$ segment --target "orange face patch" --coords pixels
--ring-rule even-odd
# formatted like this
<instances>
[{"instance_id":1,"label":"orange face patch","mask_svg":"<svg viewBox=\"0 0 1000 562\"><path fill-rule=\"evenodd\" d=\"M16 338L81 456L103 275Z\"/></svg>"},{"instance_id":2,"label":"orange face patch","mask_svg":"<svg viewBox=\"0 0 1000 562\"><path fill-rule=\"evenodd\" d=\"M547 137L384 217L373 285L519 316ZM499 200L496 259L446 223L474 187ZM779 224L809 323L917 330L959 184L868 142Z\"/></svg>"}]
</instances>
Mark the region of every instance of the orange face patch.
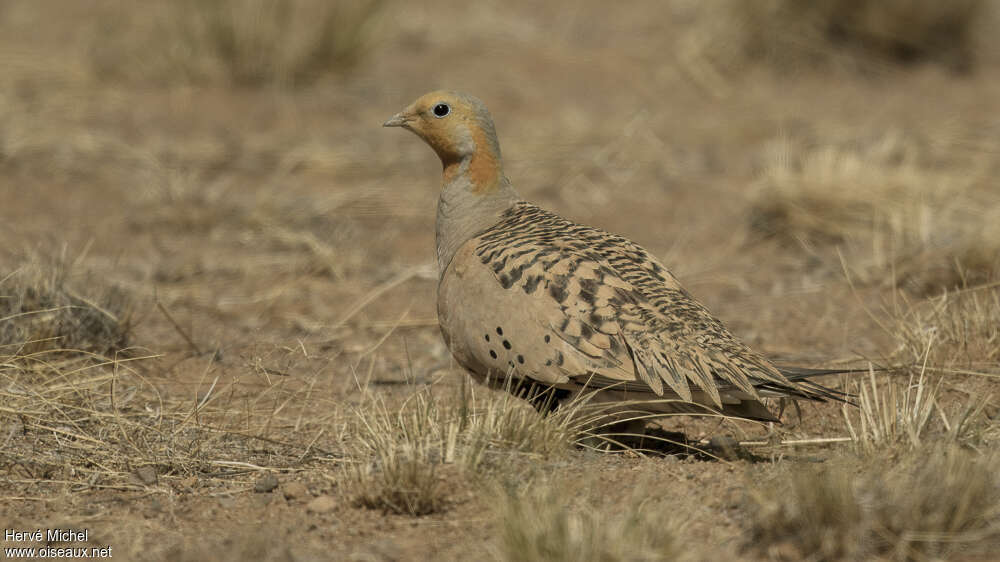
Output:
<instances>
[{"instance_id":1,"label":"orange face patch","mask_svg":"<svg viewBox=\"0 0 1000 562\"><path fill-rule=\"evenodd\" d=\"M475 152L470 161L468 172L475 193L485 194L495 191L499 183L501 173L498 158L493 152L490 144L483 130L475 126L472 130L472 137L476 147Z\"/></svg>"},{"instance_id":2,"label":"orange face patch","mask_svg":"<svg viewBox=\"0 0 1000 562\"><path fill-rule=\"evenodd\" d=\"M489 149L479 150L480 141L476 141L478 147L465 166L463 166L463 161L456 159L447 160L442 155L442 160L444 164L443 177L444 184L450 183L461 175L465 175L471 185L471 192L482 195L492 193L498 188L502 173L498 158Z\"/></svg>"},{"instance_id":3,"label":"orange face patch","mask_svg":"<svg viewBox=\"0 0 1000 562\"><path fill-rule=\"evenodd\" d=\"M460 174L465 176L471 185L472 192L482 195L493 193L498 187L503 174L495 139L491 139L481 123L490 121L488 114L479 115L486 110L450 92L439 91L423 95L403 112L410 117L407 127L419 136L433 148L441 160L444 168L444 182L449 183L457 179ZM442 102L450 107L450 114L434 117L433 108Z\"/></svg>"}]
</instances>

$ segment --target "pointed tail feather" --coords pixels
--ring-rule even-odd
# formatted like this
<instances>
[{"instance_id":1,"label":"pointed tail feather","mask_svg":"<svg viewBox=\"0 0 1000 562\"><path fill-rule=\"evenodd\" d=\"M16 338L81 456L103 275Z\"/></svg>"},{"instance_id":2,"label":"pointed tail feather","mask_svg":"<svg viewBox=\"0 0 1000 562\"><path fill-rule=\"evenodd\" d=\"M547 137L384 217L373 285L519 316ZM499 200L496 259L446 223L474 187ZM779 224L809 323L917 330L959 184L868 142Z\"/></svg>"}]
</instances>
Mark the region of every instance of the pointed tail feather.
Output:
<instances>
[{"instance_id":1,"label":"pointed tail feather","mask_svg":"<svg viewBox=\"0 0 1000 562\"><path fill-rule=\"evenodd\" d=\"M803 380L810 377L837 374L860 373L867 373L871 369L878 371L888 370L883 367L866 367L839 369L818 369L793 366L777 366L777 368L787 379L795 381Z\"/></svg>"},{"instance_id":2,"label":"pointed tail feather","mask_svg":"<svg viewBox=\"0 0 1000 562\"><path fill-rule=\"evenodd\" d=\"M778 370L790 381L798 383L800 392L790 392L793 397L821 401L831 400L856 405L851 400L855 395L827 387L808 379L812 377L836 374L866 373L872 370L881 371L887 369L880 367L854 368L842 369L819 369L791 366L778 366ZM774 384L766 384L757 388L789 392L790 390Z\"/></svg>"}]
</instances>

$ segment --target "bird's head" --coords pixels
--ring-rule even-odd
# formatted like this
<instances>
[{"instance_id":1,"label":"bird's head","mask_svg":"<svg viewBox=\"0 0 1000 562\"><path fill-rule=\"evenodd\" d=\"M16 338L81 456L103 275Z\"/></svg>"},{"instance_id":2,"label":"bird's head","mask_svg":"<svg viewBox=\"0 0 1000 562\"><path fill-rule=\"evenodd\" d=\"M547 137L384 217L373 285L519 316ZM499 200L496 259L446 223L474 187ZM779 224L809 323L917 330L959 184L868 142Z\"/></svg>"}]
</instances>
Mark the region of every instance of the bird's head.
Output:
<instances>
[{"instance_id":1,"label":"bird's head","mask_svg":"<svg viewBox=\"0 0 1000 562\"><path fill-rule=\"evenodd\" d=\"M457 92L440 90L425 94L384 123L384 127L402 127L415 133L435 150L445 167L478 156L492 160L499 166L500 152L492 119L484 104L475 97Z\"/></svg>"}]
</instances>

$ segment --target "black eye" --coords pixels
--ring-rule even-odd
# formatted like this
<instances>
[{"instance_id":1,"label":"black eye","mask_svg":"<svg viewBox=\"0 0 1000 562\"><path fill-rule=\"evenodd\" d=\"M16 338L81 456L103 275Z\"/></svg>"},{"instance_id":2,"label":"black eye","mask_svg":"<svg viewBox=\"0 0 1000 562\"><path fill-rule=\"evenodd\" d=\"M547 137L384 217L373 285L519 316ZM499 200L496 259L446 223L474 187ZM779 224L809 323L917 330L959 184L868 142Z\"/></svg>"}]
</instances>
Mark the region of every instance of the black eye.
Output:
<instances>
[{"instance_id":1,"label":"black eye","mask_svg":"<svg viewBox=\"0 0 1000 562\"><path fill-rule=\"evenodd\" d=\"M445 103L439 103L433 107L433 111L434 115L439 118L442 118L446 116L450 113L450 106Z\"/></svg>"}]
</instances>

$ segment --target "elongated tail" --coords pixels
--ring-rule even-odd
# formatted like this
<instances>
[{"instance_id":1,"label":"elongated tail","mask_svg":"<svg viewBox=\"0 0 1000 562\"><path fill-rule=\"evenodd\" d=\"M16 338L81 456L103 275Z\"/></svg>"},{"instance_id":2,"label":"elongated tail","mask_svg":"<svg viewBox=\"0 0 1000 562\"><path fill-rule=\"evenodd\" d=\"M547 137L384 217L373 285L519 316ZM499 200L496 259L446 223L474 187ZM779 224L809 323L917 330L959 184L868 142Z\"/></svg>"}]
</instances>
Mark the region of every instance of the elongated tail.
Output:
<instances>
[{"instance_id":1,"label":"elongated tail","mask_svg":"<svg viewBox=\"0 0 1000 562\"><path fill-rule=\"evenodd\" d=\"M840 369L819 369L791 366L777 366L778 370L790 381L798 383L804 392L796 392L779 385L764 384L757 388L763 391L770 391L796 398L802 398L815 401L822 401L831 400L855 405L851 400L854 396L852 394L832 389L810 380L813 377L837 374L866 373L872 370L880 371L886 369L877 367Z\"/></svg>"},{"instance_id":2,"label":"elongated tail","mask_svg":"<svg viewBox=\"0 0 1000 562\"><path fill-rule=\"evenodd\" d=\"M841 369L819 369L791 366L777 366L778 370L791 382L797 383L798 388L793 388L775 383L764 383L755 387L762 396L782 398L804 399L816 402L824 402L828 400L855 405L852 394L830 388L810 380L813 377L837 374L866 373L872 370L886 370L878 367ZM754 401L745 401L736 406L726 406L723 413L760 421L770 421L781 422L762 403Z\"/></svg>"}]
</instances>

